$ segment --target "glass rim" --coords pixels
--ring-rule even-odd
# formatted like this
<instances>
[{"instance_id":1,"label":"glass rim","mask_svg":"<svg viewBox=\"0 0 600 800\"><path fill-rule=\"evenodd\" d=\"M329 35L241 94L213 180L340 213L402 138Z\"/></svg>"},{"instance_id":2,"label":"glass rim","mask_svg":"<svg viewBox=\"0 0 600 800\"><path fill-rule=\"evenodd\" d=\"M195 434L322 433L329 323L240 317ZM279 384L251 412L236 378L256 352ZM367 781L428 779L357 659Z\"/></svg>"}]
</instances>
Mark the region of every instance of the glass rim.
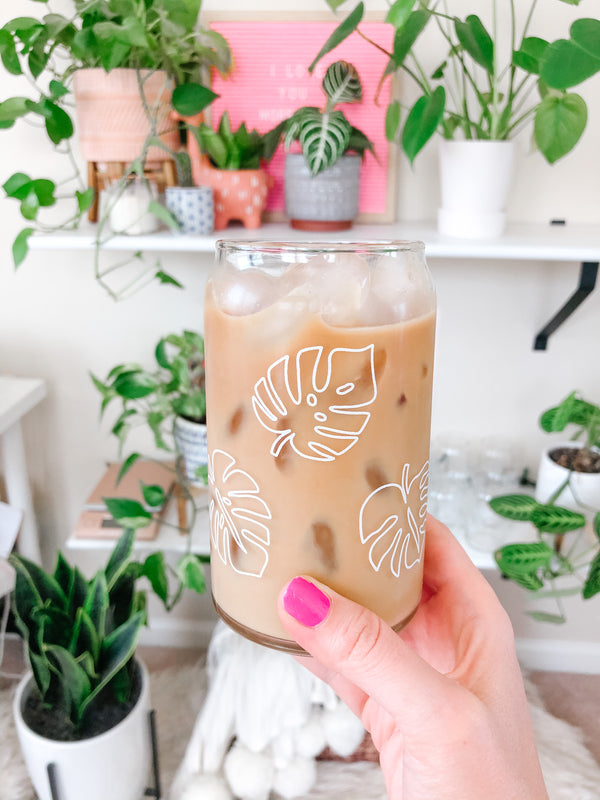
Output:
<instances>
[{"instance_id":1,"label":"glass rim","mask_svg":"<svg viewBox=\"0 0 600 800\"><path fill-rule=\"evenodd\" d=\"M333 241L329 240L319 241L315 240L303 241L266 240L258 239L243 240L235 239L218 239L215 244L216 251L220 253L227 251L242 253L248 252L283 253L318 253L325 252L332 253L359 252L378 253L403 252L424 252L425 244L419 240L404 240L382 239L351 241Z\"/></svg>"}]
</instances>

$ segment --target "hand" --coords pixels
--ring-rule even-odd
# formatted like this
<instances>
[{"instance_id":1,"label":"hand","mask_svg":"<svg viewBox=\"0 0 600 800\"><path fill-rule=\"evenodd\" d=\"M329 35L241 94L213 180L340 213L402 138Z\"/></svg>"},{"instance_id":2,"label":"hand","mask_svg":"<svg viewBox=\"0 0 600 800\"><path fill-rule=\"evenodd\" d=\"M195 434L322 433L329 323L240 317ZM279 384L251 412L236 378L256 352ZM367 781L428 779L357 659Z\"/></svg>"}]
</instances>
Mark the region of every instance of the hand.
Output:
<instances>
[{"instance_id":1,"label":"hand","mask_svg":"<svg viewBox=\"0 0 600 800\"><path fill-rule=\"evenodd\" d=\"M547 800L521 675L515 652L512 625L492 589L445 526L430 516L427 523L423 593L418 611L407 627L397 634L376 615L310 578L295 578L280 592L279 613L286 630L313 658L299 659L330 685L362 721L377 748L390 800Z\"/></svg>"}]
</instances>

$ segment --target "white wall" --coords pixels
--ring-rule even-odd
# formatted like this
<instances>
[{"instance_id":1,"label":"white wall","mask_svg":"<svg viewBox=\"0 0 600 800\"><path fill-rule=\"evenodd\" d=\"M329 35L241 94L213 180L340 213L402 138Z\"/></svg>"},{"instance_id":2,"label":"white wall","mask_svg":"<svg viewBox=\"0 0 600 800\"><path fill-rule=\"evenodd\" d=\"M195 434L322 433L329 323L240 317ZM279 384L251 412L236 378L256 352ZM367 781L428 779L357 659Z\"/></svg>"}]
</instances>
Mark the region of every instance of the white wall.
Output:
<instances>
[{"instance_id":1,"label":"white wall","mask_svg":"<svg viewBox=\"0 0 600 800\"><path fill-rule=\"evenodd\" d=\"M11 200L1 204L0 255L0 372L46 378L49 397L25 419L26 444L45 557L50 560L69 535L85 495L98 478L105 460L116 458L116 445L108 435L108 424L99 424L99 401L87 372L103 375L114 364L124 360L150 361L155 342L162 334L188 326L202 327L202 294L211 259L205 255L165 256L163 265L185 285L185 291L154 285L126 302L114 303L93 280L91 256L81 253L33 252L15 274L10 254L11 241L23 225ZM441 311L436 362L434 432L454 429L471 436L499 433L524 440L523 461L535 470L538 450L544 438L537 428L538 413L575 388L596 401L600 400L600 380L595 347L600 335L600 295L597 291L551 339L547 353L532 351L533 336L573 291L578 277L577 265L522 262L506 263L431 259L430 264L438 290ZM517 173L508 211L512 221L546 222L556 216L572 222L600 223L600 162L597 149L600 133L600 76L585 85L590 114L585 140L562 162L550 169L539 154L529 152L527 135L520 141ZM522 614L527 596L511 586L494 579L494 584L512 614L517 634L528 639L560 639L600 646L600 634L596 622L600 600L569 603L569 623L559 630L532 622ZM434 219L437 202L436 147L431 145L419 156L414 169L401 157L398 170L398 211L400 220ZM50 159L38 132L22 124L10 131L0 131L0 183L17 169L60 177L62 165ZM533 33L553 39L564 33L569 19L594 13L591 0L584 0L577 9L554 0L551 14L539 12ZM261 9L326 11L325 2L283 2L254 4ZM9 16L39 13L39 2L12 0ZM205 11L245 9L241 0L205 3ZM208 602L187 605L189 616L211 617ZM452 2L458 14L471 11L465 0ZM439 53L431 52L431 64L438 63ZM10 90L3 76L2 97ZM521 13L529 6L521 0L517 4ZM383 2L368 8L386 8ZM69 8L64 0L56 6Z\"/></svg>"}]
</instances>

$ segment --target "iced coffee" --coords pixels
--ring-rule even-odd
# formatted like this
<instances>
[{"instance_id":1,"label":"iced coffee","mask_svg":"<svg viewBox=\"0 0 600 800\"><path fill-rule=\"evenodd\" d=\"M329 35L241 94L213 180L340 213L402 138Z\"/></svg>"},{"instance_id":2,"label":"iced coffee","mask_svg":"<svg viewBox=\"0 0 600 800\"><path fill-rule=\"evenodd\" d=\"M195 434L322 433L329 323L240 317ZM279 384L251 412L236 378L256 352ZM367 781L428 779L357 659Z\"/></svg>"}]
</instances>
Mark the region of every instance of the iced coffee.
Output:
<instances>
[{"instance_id":1,"label":"iced coffee","mask_svg":"<svg viewBox=\"0 0 600 800\"><path fill-rule=\"evenodd\" d=\"M310 575L375 611L394 628L402 628L415 612L421 593L426 510L435 322L435 296L422 244L402 242L342 243L285 243L222 241L217 243L217 266L206 287L205 316L212 588L215 605L223 619L245 636L278 649L300 652L279 623L276 605L277 595L288 580L299 574Z\"/></svg>"}]
</instances>

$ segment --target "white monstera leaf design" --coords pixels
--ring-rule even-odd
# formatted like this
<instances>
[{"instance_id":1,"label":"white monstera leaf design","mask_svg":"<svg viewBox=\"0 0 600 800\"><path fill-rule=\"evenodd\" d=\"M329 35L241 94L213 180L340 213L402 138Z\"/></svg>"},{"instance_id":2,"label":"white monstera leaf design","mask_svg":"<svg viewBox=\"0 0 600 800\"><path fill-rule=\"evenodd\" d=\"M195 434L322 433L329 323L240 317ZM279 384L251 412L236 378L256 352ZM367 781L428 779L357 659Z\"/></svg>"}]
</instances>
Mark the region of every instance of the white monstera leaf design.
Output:
<instances>
[{"instance_id":1,"label":"white monstera leaf design","mask_svg":"<svg viewBox=\"0 0 600 800\"><path fill-rule=\"evenodd\" d=\"M384 484L372 492L363 503L360 513L360 536L362 543L369 546L369 560L374 570L378 572L386 565L397 578L403 569L409 570L421 562L424 548L426 518L429 462L426 462L421 469L414 477L410 478L410 464L405 464L403 468L401 482Z\"/></svg>"},{"instance_id":2,"label":"white monstera leaf design","mask_svg":"<svg viewBox=\"0 0 600 800\"><path fill-rule=\"evenodd\" d=\"M259 487L254 478L237 466L234 457L222 450L216 448L208 457L208 470L210 493L209 512L211 541L214 549L224 563L230 565L237 573L257 577L261 577L267 565L269 556L270 532L268 523L271 519L271 513L266 503L259 495Z\"/></svg>"},{"instance_id":3,"label":"white monstera leaf design","mask_svg":"<svg viewBox=\"0 0 600 800\"><path fill-rule=\"evenodd\" d=\"M377 387L374 354L374 344L360 348L333 348L326 355L322 346L306 347L297 352L295 358L285 355L270 366L267 372L255 385L252 401L255 414L261 424L275 435L270 452L276 458L287 443L299 456L316 461L331 461L346 452L355 444L370 419L370 412L365 409L373 403L377 395ZM302 407L308 409L313 425L306 425L306 414L295 427L296 412Z\"/></svg>"}]
</instances>

